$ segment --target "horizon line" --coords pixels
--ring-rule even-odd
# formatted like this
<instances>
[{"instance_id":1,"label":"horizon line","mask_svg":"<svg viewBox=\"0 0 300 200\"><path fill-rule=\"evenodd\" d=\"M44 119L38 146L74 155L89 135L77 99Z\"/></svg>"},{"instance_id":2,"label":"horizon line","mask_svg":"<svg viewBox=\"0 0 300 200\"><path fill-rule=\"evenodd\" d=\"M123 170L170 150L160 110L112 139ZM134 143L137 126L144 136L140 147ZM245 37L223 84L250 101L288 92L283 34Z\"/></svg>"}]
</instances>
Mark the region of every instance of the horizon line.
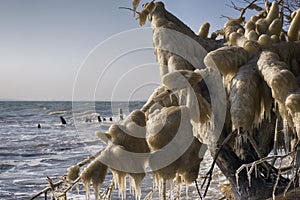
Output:
<instances>
[{"instance_id":1,"label":"horizon line","mask_svg":"<svg viewBox=\"0 0 300 200\"><path fill-rule=\"evenodd\" d=\"M0 99L1 102L6 101L26 101L39 102L43 101L47 102L51 101L56 102L146 102L147 100L148 99L140 100L130 100L132 101L124 100L113 100L115 101L109 100L104 100L106 99L102 100L54 100L56 99L52 100L44 100L28 99L30 100L26 99Z\"/></svg>"}]
</instances>

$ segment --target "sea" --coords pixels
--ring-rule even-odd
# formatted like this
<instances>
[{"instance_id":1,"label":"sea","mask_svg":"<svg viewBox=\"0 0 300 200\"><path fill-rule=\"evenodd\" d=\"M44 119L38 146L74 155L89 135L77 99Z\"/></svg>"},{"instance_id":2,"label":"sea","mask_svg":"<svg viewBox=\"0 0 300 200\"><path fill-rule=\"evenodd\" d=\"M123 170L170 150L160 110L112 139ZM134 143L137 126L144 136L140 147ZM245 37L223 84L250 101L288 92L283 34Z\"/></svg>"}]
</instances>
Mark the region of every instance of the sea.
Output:
<instances>
[{"instance_id":1,"label":"sea","mask_svg":"<svg viewBox=\"0 0 300 200\"><path fill-rule=\"evenodd\" d=\"M56 101L0 101L0 200L29 199L50 184L47 181L47 177L51 178L53 181L58 180L66 174L69 167L76 164L105 147L105 144L100 141L95 135L96 130L107 131L111 123L120 123L120 109L125 118L132 110L141 108L146 103L142 101L126 102L110 102L106 101L86 102ZM213 177L206 199L219 199L223 196L220 192L220 186L227 182L225 178L216 166ZM182 199L200 199L194 183L188 187L182 186L180 195ZM204 159L201 164L198 181L200 184L210 166L212 159L207 151ZM142 199L152 190L153 186L152 174L148 173L142 183ZM68 193L68 199L86 199L85 190L80 182L78 191L74 189ZM103 184L99 191L102 192L110 185L112 178L112 173L109 171ZM122 199L115 189L112 193L111 199ZM126 199L135 199L128 188L126 195ZM60 117L65 118L66 124L62 124ZM159 199L159 194L154 194L153 199ZM40 195L37 199L45 199L44 195ZM91 194L90 199L94 199L94 195L91 189ZM98 119L100 116L101 122ZM48 199L50 199L49 192Z\"/></svg>"}]
</instances>

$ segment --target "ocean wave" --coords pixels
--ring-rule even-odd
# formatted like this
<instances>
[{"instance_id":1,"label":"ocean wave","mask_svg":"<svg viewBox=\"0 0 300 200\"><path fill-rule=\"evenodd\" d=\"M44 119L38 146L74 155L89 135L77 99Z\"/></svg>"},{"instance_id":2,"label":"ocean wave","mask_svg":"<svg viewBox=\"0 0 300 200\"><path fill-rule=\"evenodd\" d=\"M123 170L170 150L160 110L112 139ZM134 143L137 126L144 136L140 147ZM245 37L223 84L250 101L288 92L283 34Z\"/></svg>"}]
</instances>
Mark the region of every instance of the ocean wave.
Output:
<instances>
[{"instance_id":1,"label":"ocean wave","mask_svg":"<svg viewBox=\"0 0 300 200\"><path fill-rule=\"evenodd\" d=\"M28 117L35 116L37 114L31 113L29 114L21 114L20 117Z\"/></svg>"},{"instance_id":2,"label":"ocean wave","mask_svg":"<svg viewBox=\"0 0 300 200\"><path fill-rule=\"evenodd\" d=\"M73 111L67 110L60 110L56 111L52 111L46 114L48 116L57 115L64 114L68 114L72 112Z\"/></svg>"},{"instance_id":3,"label":"ocean wave","mask_svg":"<svg viewBox=\"0 0 300 200\"><path fill-rule=\"evenodd\" d=\"M7 164L3 163L5 164L0 164L0 172L6 171L14 167L15 166L11 164Z\"/></svg>"}]
</instances>

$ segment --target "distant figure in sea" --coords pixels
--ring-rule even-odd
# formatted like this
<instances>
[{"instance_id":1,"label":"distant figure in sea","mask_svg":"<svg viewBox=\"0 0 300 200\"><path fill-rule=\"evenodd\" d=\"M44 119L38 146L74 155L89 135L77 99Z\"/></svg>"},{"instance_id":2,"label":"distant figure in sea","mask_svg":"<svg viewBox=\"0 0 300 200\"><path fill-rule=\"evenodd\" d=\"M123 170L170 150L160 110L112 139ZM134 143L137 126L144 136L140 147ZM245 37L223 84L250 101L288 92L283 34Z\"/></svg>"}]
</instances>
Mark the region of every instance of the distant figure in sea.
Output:
<instances>
[{"instance_id":1,"label":"distant figure in sea","mask_svg":"<svg viewBox=\"0 0 300 200\"><path fill-rule=\"evenodd\" d=\"M60 117L61 123L63 124L67 124L65 119L61 116Z\"/></svg>"},{"instance_id":2,"label":"distant figure in sea","mask_svg":"<svg viewBox=\"0 0 300 200\"><path fill-rule=\"evenodd\" d=\"M123 120L123 111L121 107L119 110L119 114L120 120Z\"/></svg>"},{"instance_id":3,"label":"distant figure in sea","mask_svg":"<svg viewBox=\"0 0 300 200\"><path fill-rule=\"evenodd\" d=\"M101 122L102 122L100 115L97 117L98 119L99 124Z\"/></svg>"},{"instance_id":4,"label":"distant figure in sea","mask_svg":"<svg viewBox=\"0 0 300 200\"><path fill-rule=\"evenodd\" d=\"M111 120L109 121L113 121L112 117L108 118Z\"/></svg>"},{"instance_id":5,"label":"distant figure in sea","mask_svg":"<svg viewBox=\"0 0 300 200\"><path fill-rule=\"evenodd\" d=\"M41 125L39 123L37 127L40 129L41 127Z\"/></svg>"},{"instance_id":6,"label":"distant figure in sea","mask_svg":"<svg viewBox=\"0 0 300 200\"><path fill-rule=\"evenodd\" d=\"M86 118L85 122L91 122L93 121L89 118Z\"/></svg>"},{"instance_id":7,"label":"distant figure in sea","mask_svg":"<svg viewBox=\"0 0 300 200\"><path fill-rule=\"evenodd\" d=\"M107 118L103 117L103 121L106 121L106 119Z\"/></svg>"}]
</instances>

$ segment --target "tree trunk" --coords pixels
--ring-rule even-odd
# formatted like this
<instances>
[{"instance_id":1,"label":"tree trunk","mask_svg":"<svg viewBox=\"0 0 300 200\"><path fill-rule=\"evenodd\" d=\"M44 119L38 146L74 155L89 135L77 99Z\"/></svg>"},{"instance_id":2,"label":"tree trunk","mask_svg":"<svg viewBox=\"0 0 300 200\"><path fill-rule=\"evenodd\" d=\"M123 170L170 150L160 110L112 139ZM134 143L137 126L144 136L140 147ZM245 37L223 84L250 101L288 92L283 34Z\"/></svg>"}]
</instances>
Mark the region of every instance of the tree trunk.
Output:
<instances>
[{"instance_id":1,"label":"tree trunk","mask_svg":"<svg viewBox=\"0 0 300 200\"><path fill-rule=\"evenodd\" d=\"M253 148L248 140L243 144L244 152L244 160L238 157L232 147L232 141L225 145L222 149L217 159L216 163L224 175L226 176L230 183L235 197L238 200L243 200L247 199L252 200L265 199L271 197L273 192L277 177L277 170L271 165L266 162L262 164L257 165L257 172L256 174L255 169L251 175L251 185L249 185L249 178L245 169L240 172L238 178L238 184L236 177L236 171L244 164L251 163L259 159L258 155ZM260 149L264 149L263 156L265 156L271 151L273 138L275 118L273 115L271 123L267 120L262 123L259 130L254 133L254 141L260 141L258 145ZM276 195L282 193L288 184L289 180L280 176L276 190ZM219 142L223 141L225 136L228 135L229 130L224 129L222 133L223 137L221 135Z\"/></svg>"},{"instance_id":2,"label":"tree trunk","mask_svg":"<svg viewBox=\"0 0 300 200\"><path fill-rule=\"evenodd\" d=\"M242 133L251 137L251 143L248 139L243 142L243 156L237 154L237 149L233 146L236 136L231 139L228 143L224 145L216 161L218 166L229 181L236 199L249 199L253 200L260 199L265 199L271 197L277 181L276 194L282 193L290 181L282 177L277 178L278 174L276 168L266 162L258 165L256 174L255 169L251 175L251 185L249 185L249 179L246 170L240 171L237 184L235 173L244 164L251 163L258 160L259 156L267 156L273 148L275 122L276 118L274 112L271 121L265 119L258 128L254 129L252 133ZM156 8L151 14L150 19L153 31L153 42L158 63L160 65L161 77L167 73L172 66L168 66L171 59L176 60L178 65L174 70L182 69L191 70L197 68L201 68L204 56L197 51L197 47L193 46L183 37L178 38L174 32L183 34L202 46L208 52L224 46L225 40L215 40L210 38L197 36L192 30L177 18L166 10L162 2L156 2ZM219 139L218 144L221 144L222 142L231 131L231 124L226 124ZM218 151L215 149L211 152L213 156ZM196 66L192 61L196 60L195 64L201 64ZM230 116L228 116L226 121L230 121ZM253 147L253 143L256 143L255 148ZM186 56L192 59L186 59Z\"/></svg>"}]
</instances>

